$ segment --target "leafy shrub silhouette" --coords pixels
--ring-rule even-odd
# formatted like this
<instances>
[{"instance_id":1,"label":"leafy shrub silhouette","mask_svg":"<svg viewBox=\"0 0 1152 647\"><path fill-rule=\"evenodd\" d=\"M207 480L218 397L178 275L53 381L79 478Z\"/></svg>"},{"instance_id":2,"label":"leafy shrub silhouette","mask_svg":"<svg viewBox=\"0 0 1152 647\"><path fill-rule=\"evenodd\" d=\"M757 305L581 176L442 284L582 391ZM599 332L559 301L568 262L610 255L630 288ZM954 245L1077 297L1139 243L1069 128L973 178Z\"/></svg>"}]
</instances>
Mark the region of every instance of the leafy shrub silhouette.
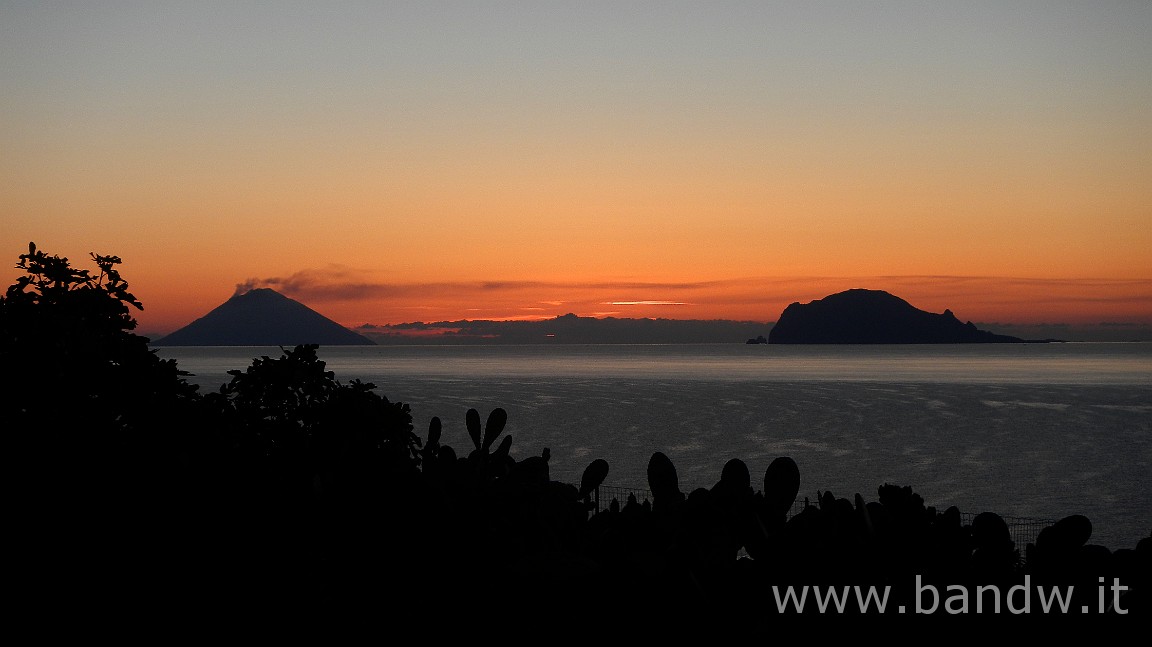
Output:
<instances>
[{"instance_id":1,"label":"leafy shrub silhouette","mask_svg":"<svg viewBox=\"0 0 1152 647\"><path fill-rule=\"evenodd\" d=\"M409 405L392 402L373 391L375 385L354 380L347 384L340 383L317 355L318 345L299 345L275 359L265 356L255 359L246 370L229 370L232 380L204 398L213 417L219 421L219 429L241 463L241 470L269 470L277 476L270 485L279 489L278 494L296 498L309 496L318 485L331 495L350 496L358 490L382 485L379 478L395 483L400 479L413 479L420 462L421 441L414 433Z\"/></svg>"},{"instance_id":2,"label":"leafy shrub silhouette","mask_svg":"<svg viewBox=\"0 0 1152 647\"><path fill-rule=\"evenodd\" d=\"M4 375L3 410L19 424L46 425L54 434L66 434L71 444L90 439L97 447L140 441L138 435L173 417L173 408L194 398L197 387L186 383L174 360L161 360L148 347L148 339L130 332L137 326L129 308L143 309L116 268L122 261L118 256L91 255L100 273L71 267L67 258L47 255L30 242L28 254L21 254L16 267L25 271L0 299L0 365Z\"/></svg>"},{"instance_id":3,"label":"leafy shrub silhouette","mask_svg":"<svg viewBox=\"0 0 1152 647\"><path fill-rule=\"evenodd\" d=\"M189 385L173 360L161 360L148 347L148 339L131 332L137 327L130 311L143 309L118 270L120 257L91 254L98 271L74 268L67 258L46 254L31 243L15 267L24 271L0 298L0 411L5 421L6 448L12 469L14 530L9 537L27 557L26 562L41 569L33 581L49 583L66 576L70 582L118 581L130 586L134 578L145 577L163 545L156 537L171 535L191 487L188 469L192 452L186 440L199 425L197 386Z\"/></svg>"}]
</instances>

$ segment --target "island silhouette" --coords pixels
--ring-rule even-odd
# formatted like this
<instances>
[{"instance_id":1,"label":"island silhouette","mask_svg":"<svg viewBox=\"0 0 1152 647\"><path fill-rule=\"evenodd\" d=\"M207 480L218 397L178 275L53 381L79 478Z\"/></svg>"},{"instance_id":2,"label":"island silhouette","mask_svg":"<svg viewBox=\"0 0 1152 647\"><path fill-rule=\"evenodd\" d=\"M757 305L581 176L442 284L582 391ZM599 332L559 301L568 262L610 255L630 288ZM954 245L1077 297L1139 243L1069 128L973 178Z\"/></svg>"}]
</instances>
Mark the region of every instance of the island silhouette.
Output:
<instances>
[{"instance_id":1,"label":"island silhouette","mask_svg":"<svg viewBox=\"0 0 1152 647\"><path fill-rule=\"evenodd\" d=\"M1022 343L1024 339L980 330L970 321L962 323L950 310L935 314L916 308L903 299L881 290L852 289L804 304L794 302L786 308L769 334L768 343L775 344L943 344L966 343Z\"/></svg>"},{"instance_id":2,"label":"island silhouette","mask_svg":"<svg viewBox=\"0 0 1152 647\"><path fill-rule=\"evenodd\" d=\"M374 341L350 330L301 303L269 288L256 288L243 293L238 293L204 316L152 343L158 346L289 346L303 344L343 345L375 345Z\"/></svg>"},{"instance_id":3,"label":"island silhouette","mask_svg":"<svg viewBox=\"0 0 1152 647\"><path fill-rule=\"evenodd\" d=\"M913 344L1014 343L1057 340L1028 340L978 329L971 321L962 322L948 309L939 315L916 308L903 299L882 290L852 289L804 304L792 302L775 322L597 317L578 316L572 313L537 321L470 320L359 326L354 332L305 305L270 288L256 288L236 295L195 321L153 342L153 346L254 346L414 344L638 344L735 343L745 338L748 344Z\"/></svg>"}]
</instances>

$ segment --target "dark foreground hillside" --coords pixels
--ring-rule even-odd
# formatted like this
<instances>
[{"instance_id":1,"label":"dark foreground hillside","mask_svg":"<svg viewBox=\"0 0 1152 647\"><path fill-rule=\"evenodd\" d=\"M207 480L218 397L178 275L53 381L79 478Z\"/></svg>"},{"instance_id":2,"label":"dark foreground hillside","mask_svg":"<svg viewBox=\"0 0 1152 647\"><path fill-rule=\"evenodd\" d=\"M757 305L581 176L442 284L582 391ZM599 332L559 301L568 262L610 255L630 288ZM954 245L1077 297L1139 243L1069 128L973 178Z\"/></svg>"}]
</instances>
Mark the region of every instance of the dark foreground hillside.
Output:
<instances>
[{"instance_id":1,"label":"dark foreground hillside","mask_svg":"<svg viewBox=\"0 0 1152 647\"><path fill-rule=\"evenodd\" d=\"M409 407L376 394L371 384L339 382L309 344L256 360L215 393L202 394L186 383L175 362L159 360L132 331L129 307L140 307L116 269L117 258L96 256L97 277L32 248L20 260L29 277L8 290L0 304L0 365L6 385L0 396L13 459L9 527L10 585L22 603L16 610L77 630L138 628L158 622L178 631L228 617L267 629L352 608L379 623L420 625L428 633L496 633L529 623L561 630L607 600L626 601L622 619L667 629L681 622L767 633L793 616L851 619L863 614L899 619L902 613L936 621L965 621L999 595L1002 621L1122 623L1148 619L1151 538L1115 552L1091 543L1091 521L1071 515L1041 532L1034 545L1015 545L1002 518L985 512L966 524L956 509L929 509L911 488L885 484L871 497L842 498L829 493L791 517L802 467L781 456L755 478L738 458L728 462L712 487L683 492L673 462L657 451L647 463L648 498L606 501L599 494L611 468L603 459L589 462L578 485L552 480L547 447L520 461L513 460L505 410L468 411L464 421L432 419L417 435ZM885 610L849 597L847 585L885 593ZM444 425L464 425L472 446L456 448L444 442ZM781 604L808 587L825 605ZM844 590L841 607L826 596Z\"/></svg>"}]
</instances>

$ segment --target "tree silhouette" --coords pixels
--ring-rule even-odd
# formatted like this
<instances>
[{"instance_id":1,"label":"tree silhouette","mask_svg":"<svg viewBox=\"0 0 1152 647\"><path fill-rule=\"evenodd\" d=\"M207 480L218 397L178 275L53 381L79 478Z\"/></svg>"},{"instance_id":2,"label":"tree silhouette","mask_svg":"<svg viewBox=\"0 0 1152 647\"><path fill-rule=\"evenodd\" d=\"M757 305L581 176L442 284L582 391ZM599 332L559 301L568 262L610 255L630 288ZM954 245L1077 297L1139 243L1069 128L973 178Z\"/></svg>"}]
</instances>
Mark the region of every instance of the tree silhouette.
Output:
<instances>
[{"instance_id":1,"label":"tree silhouette","mask_svg":"<svg viewBox=\"0 0 1152 647\"><path fill-rule=\"evenodd\" d=\"M194 398L196 387L187 383L174 360L161 360L148 347L148 339L131 333L136 325L129 308L143 309L141 304L129 291L116 266L122 262L119 257L91 254L99 274L71 267L67 258L47 255L30 242L28 254L21 254L16 267L25 271L0 299L0 364L4 379L3 411L20 426L32 424L45 427L69 442L102 446L140 440L134 436L156 426L158 414L170 420L178 403Z\"/></svg>"},{"instance_id":2,"label":"tree silhouette","mask_svg":"<svg viewBox=\"0 0 1152 647\"><path fill-rule=\"evenodd\" d=\"M317 356L318 345L299 345L275 359L266 356L255 359L247 369L229 371L232 380L205 398L219 429L247 471L262 470L275 475L277 493L295 498L307 496L319 484L331 491L348 492L354 482L364 488L369 475L382 475L390 479L413 477L419 465L421 440L414 433L409 405L392 402L373 391L375 385L354 380L347 384L340 383Z\"/></svg>"},{"instance_id":3,"label":"tree silhouette","mask_svg":"<svg viewBox=\"0 0 1152 647\"><path fill-rule=\"evenodd\" d=\"M188 384L174 360L161 360L148 347L148 339L131 332L137 326L130 309L143 309L119 271L120 257L91 254L97 272L72 267L67 258L46 254L31 243L15 267L25 272L0 298L0 408L5 424L5 439L14 490L11 536L29 566L38 569L31 581L46 584L64 576L83 593L83 582L116 581L130 587L156 570L152 565L166 544L158 538L173 535L192 482L187 476L193 447L184 441L199 424L196 386Z\"/></svg>"}]
</instances>

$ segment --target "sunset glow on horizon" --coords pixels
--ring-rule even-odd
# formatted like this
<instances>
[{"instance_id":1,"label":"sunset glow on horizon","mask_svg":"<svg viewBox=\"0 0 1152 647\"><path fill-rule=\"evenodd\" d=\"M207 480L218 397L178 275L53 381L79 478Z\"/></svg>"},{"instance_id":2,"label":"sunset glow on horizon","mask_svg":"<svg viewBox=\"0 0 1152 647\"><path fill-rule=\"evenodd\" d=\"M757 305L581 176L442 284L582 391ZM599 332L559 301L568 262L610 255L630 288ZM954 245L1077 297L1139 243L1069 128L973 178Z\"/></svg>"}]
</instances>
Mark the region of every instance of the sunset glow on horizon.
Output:
<instances>
[{"instance_id":1,"label":"sunset glow on horizon","mask_svg":"<svg viewBox=\"0 0 1152 647\"><path fill-rule=\"evenodd\" d=\"M544 319L561 315L774 321L786 305L860 287L886 290L923 309L983 323L1152 326L1152 18L1152 2L946 3L512 3L506 2L272 3L29 3L0 1L0 248L5 286L20 273L12 267L29 242L90 269L89 252L120 255L123 274L146 309L135 313L143 333L165 334L207 313L240 289L269 286L348 326L486 319Z\"/></svg>"}]
</instances>

